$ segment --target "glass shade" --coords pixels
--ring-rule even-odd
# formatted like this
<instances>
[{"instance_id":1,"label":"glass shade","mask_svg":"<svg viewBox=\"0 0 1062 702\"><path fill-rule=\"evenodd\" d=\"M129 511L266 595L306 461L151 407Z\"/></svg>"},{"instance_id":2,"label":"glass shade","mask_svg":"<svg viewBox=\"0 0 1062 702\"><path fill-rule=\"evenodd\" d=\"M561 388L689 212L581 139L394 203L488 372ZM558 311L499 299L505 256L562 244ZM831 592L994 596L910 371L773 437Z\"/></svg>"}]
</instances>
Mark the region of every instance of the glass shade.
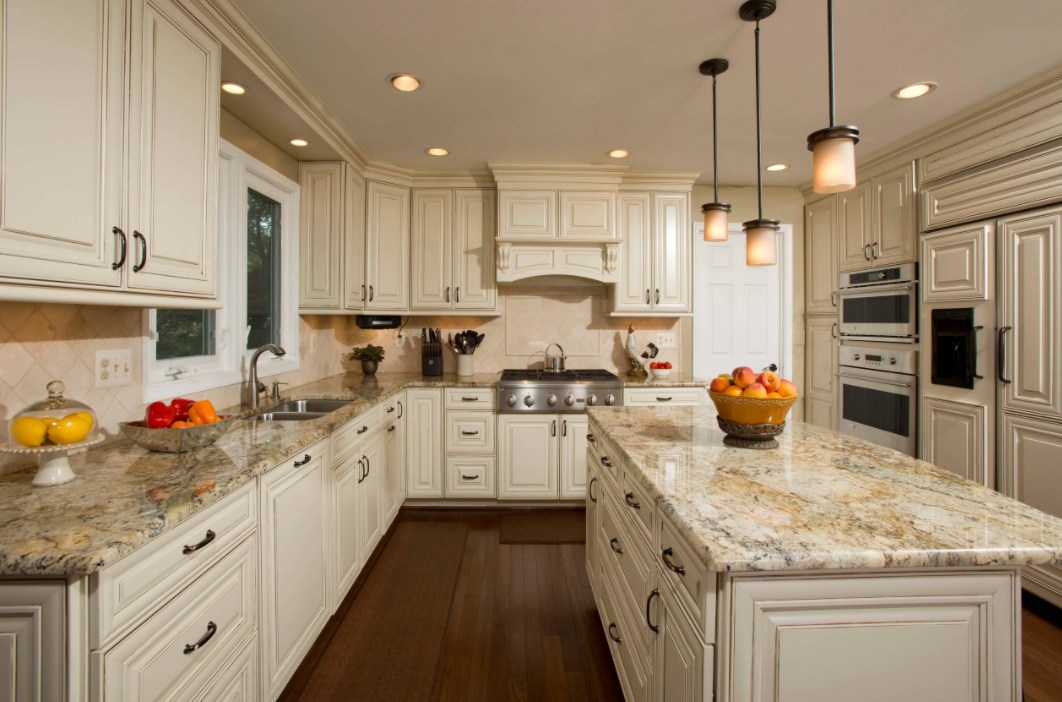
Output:
<instances>
[{"instance_id":1,"label":"glass shade","mask_svg":"<svg viewBox=\"0 0 1062 702\"><path fill-rule=\"evenodd\" d=\"M778 225L777 221L760 219L744 223L744 229L746 236L746 265L751 266L762 266L775 265L777 261L777 237Z\"/></svg>"},{"instance_id":2,"label":"glass shade","mask_svg":"<svg viewBox=\"0 0 1062 702\"><path fill-rule=\"evenodd\" d=\"M704 215L704 241L709 242L722 242L727 240L728 236L728 231L730 206L722 203L708 203L701 208Z\"/></svg>"},{"instance_id":3,"label":"glass shade","mask_svg":"<svg viewBox=\"0 0 1062 702\"><path fill-rule=\"evenodd\" d=\"M856 184L855 141L849 137L840 136L818 140L813 146L813 192L824 194L842 192L853 189Z\"/></svg>"}]
</instances>

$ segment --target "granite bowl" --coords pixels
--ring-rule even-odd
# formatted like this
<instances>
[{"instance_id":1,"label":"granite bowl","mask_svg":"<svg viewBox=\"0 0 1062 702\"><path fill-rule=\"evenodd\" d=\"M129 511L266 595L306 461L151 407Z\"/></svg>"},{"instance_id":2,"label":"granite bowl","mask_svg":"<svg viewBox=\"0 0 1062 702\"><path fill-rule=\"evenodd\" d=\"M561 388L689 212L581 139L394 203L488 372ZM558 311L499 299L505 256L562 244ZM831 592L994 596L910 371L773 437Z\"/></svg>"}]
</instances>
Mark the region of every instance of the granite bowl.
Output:
<instances>
[{"instance_id":1,"label":"granite bowl","mask_svg":"<svg viewBox=\"0 0 1062 702\"><path fill-rule=\"evenodd\" d=\"M212 445L231 428L238 415L230 415L222 417L214 423L182 428L150 428L145 426L143 421L119 423L120 430L136 444L150 451L168 453L182 453Z\"/></svg>"},{"instance_id":2,"label":"granite bowl","mask_svg":"<svg viewBox=\"0 0 1062 702\"><path fill-rule=\"evenodd\" d=\"M777 425L784 423L789 411L798 398L758 398L734 396L713 392L709 390L709 394L716 408L720 418L730 423L753 426L766 424Z\"/></svg>"}]
</instances>

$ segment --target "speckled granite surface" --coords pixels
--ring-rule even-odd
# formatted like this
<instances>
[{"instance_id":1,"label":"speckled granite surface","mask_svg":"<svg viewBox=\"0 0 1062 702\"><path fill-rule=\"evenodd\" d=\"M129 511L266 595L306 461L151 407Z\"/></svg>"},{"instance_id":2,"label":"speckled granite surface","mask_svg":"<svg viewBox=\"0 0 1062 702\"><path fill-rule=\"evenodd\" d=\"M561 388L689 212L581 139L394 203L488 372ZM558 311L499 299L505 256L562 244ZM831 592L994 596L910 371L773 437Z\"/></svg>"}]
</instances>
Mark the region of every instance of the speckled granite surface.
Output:
<instances>
[{"instance_id":1,"label":"speckled granite surface","mask_svg":"<svg viewBox=\"0 0 1062 702\"><path fill-rule=\"evenodd\" d=\"M681 372L673 370L667 379L660 379L654 378L650 375L648 378L640 380L631 378L621 373L620 378L626 388L676 387L707 387L710 381L697 378L688 373Z\"/></svg>"},{"instance_id":2,"label":"speckled granite surface","mask_svg":"<svg viewBox=\"0 0 1062 702\"><path fill-rule=\"evenodd\" d=\"M708 568L715 571L765 571L795 569L852 569L1045 564L1062 565L1062 521L941 469L886 448L803 423L791 422L779 439L780 449L761 451L725 447L712 408L675 407L671 408L594 408L589 411L591 430L653 495L660 509L682 532Z\"/></svg>"}]
</instances>

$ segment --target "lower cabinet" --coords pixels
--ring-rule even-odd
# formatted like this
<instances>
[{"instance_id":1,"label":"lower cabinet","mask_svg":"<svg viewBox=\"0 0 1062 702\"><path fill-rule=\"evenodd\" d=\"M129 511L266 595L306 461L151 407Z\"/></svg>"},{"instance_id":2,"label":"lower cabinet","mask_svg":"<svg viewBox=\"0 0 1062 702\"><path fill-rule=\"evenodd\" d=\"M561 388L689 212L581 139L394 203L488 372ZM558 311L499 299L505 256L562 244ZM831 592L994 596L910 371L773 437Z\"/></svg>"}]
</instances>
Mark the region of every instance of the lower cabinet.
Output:
<instances>
[{"instance_id":1,"label":"lower cabinet","mask_svg":"<svg viewBox=\"0 0 1062 702\"><path fill-rule=\"evenodd\" d=\"M986 441L991 432L986 419L992 412L984 405L961 402L925 396L922 403L922 459L951 471L968 480L994 488L995 480L994 471L985 470L990 464Z\"/></svg>"},{"instance_id":2,"label":"lower cabinet","mask_svg":"<svg viewBox=\"0 0 1062 702\"><path fill-rule=\"evenodd\" d=\"M363 445L356 487L357 496L356 509L358 516L358 547L360 563L365 564L382 537L385 530L384 513L385 505L381 494L386 470L386 462L382 460L381 439L377 436L373 436Z\"/></svg>"},{"instance_id":3,"label":"lower cabinet","mask_svg":"<svg viewBox=\"0 0 1062 702\"><path fill-rule=\"evenodd\" d=\"M395 518L405 499L405 487L406 471L405 458L406 454L405 437L405 425L404 418L399 416L395 421L383 429L382 440L382 449L384 466L383 485L381 493L385 523L385 530Z\"/></svg>"},{"instance_id":4,"label":"lower cabinet","mask_svg":"<svg viewBox=\"0 0 1062 702\"><path fill-rule=\"evenodd\" d=\"M356 451L332 467L331 488L332 537L331 546L333 593L330 606L333 612L345 598L361 570L360 552L358 535L360 512L358 507L359 491L358 486L363 464L360 453Z\"/></svg>"},{"instance_id":5,"label":"lower cabinet","mask_svg":"<svg viewBox=\"0 0 1062 702\"><path fill-rule=\"evenodd\" d=\"M587 471L587 479L585 517L585 537L586 569L592 588L596 593L597 587L596 582L599 570L599 557L597 545L597 525L599 517L599 512L601 488L600 486L601 476L596 457L588 451L586 463Z\"/></svg>"},{"instance_id":6,"label":"lower cabinet","mask_svg":"<svg viewBox=\"0 0 1062 702\"><path fill-rule=\"evenodd\" d=\"M678 603L678 599L669 587L662 583L653 592L647 604L647 611L650 616L654 614L658 619L648 626L655 627L656 647L654 653L654 699L660 701L711 702L714 692L713 668L714 654L712 647L701 642L697 633Z\"/></svg>"},{"instance_id":7,"label":"lower cabinet","mask_svg":"<svg viewBox=\"0 0 1062 702\"><path fill-rule=\"evenodd\" d=\"M303 450L259 479L261 558L260 575L262 621L261 632L264 688L262 698L272 700L278 696L325 624L331 612L328 594L328 525L325 516L328 512L328 442L327 438Z\"/></svg>"},{"instance_id":8,"label":"lower cabinet","mask_svg":"<svg viewBox=\"0 0 1062 702\"><path fill-rule=\"evenodd\" d=\"M27 700L62 700L66 693L66 586L64 581L47 580L39 581L26 580L0 583L0 699L16 701Z\"/></svg>"},{"instance_id":9,"label":"lower cabinet","mask_svg":"<svg viewBox=\"0 0 1062 702\"><path fill-rule=\"evenodd\" d=\"M808 317L806 331L806 365L804 401L805 407L805 421L825 428L836 429L838 421L838 402L837 357L839 345L838 336L838 321L836 316Z\"/></svg>"},{"instance_id":10,"label":"lower cabinet","mask_svg":"<svg viewBox=\"0 0 1062 702\"><path fill-rule=\"evenodd\" d=\"M500 414L498 418L498 465L499 479L498 496L499 500L580 499L584 497L586 489L586 438L588 427L585 415L559 415L549 414L525 416Z\"/></svg>"},{"instance_id":11,"label":"lower cabinet","mask_svg":"<svg viewBox=\"0 0 1062 702\"><path fill-rule=\"evenodd\" d=\"M406 492L409 498L440 498L444 496L443 473L443 392L441 388L411 388L406 391L406 465L407 469Z\"/></svg>"}]
</instances>

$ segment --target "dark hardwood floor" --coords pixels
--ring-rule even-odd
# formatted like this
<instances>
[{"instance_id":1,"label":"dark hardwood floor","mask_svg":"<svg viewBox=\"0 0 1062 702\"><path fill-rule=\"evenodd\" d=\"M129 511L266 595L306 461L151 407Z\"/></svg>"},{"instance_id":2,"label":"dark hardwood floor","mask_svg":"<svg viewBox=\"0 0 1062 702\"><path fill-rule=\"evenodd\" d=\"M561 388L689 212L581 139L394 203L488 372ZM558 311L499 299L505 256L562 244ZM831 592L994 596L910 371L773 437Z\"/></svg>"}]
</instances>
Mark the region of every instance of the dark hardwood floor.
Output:
<instances>
[{"instance_id":1,"label":"dark hardwood floor","mask_svg":"<svg viewBox=\"0 0 1062 702\"><path fill-rule=\"evenodd\" d=\"M406 658L371 661L370 665L417 666L421 674L433 673L431 700L619 700L623 699L595 607L584 564L584 544L500 544L501 510L402 510L389 535L403 522L463 523L468 530L443 640L437 659L413 660ZM1023 603L1023 663L1025 702L1062 702L1062 611L1026 593ZM367 579L384 576L374 567L380 548L285 690L281 700L309 700L302 693L321 671L317 669L348 613L364 604ZM404 607L399 589L387 606ZM350 700L365 698L353 687L348 691ZM541 511L542 520L551 520L551 511ZM380 632L365 632L365 636L380 637ZM390 651L402 642L391 642Z\"/></svg>"}]
</instances>

